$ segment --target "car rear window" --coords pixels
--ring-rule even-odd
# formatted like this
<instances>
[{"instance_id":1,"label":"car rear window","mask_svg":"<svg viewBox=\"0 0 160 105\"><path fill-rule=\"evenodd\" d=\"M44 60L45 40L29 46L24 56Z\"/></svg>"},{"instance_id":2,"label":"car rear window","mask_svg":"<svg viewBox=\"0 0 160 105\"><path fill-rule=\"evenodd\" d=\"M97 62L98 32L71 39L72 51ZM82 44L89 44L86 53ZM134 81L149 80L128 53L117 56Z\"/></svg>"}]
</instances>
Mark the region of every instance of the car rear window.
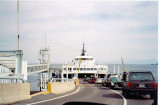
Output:
<instances>
[{"instance_id":1,"label":"car rear window","mask_svg":"<svg viewBox=\"0 0 160 105\"><path fill-rule=\"evenodd\" d=\"M121 82L122 80L120 78L116 77L111 77L110 79L114 82Z\"/></svg>"},{"instance_id":2,"label":"car rear window","mask_svg":"<svg viewBox=\"0 0 160 105\"><path fill-rule=\"evenodd\" d=\"M153 80L153 77L151 73L130 73L130 80Z\"/></svg>"}]
</instances>

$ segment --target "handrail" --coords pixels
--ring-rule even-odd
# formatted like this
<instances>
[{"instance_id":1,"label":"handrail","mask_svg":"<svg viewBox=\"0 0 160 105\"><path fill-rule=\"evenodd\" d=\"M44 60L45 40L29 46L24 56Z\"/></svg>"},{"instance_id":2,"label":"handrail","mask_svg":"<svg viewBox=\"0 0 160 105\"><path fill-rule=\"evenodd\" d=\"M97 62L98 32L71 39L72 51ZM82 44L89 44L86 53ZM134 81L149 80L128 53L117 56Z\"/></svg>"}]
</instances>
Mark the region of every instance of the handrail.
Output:
<instances>
[{"instance_id":1,"label":"handrail","mask_svg":"<svg viewBox=\"0 0 160 105\"><path fill-rule=\"evenodd\" d=\"M70 79L62 78L64 79L60 78L50 78L52 79L48 82L67 82L68 79L68 82L74 81L74 79Z\"/></svg>"}]
</instances>

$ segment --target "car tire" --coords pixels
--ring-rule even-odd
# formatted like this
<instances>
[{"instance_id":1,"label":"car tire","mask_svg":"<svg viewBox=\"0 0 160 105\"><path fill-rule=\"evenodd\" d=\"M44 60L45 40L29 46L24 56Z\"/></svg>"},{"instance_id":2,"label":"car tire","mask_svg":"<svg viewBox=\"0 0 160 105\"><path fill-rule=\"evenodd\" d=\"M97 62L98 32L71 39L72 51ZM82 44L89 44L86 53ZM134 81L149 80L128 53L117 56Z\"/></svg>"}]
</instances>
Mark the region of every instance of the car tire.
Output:
<instances>
[{"instance_id":1,"label":"car tire","mask_svg":"<svg viewBox=\"0 0 160 105\"><path fill-rule=\"evenodd\" d=\"M125 91L126 90L122 90L122 95L126 97L126 98L129 97L130 93Z\"/></svg>"},{"instance_id":2,"label":"car tire","mask_svg":"<svg viewBox=\"0 0 160 105\"><path fill-rule=\"evenodd\" d=\"M113 86L109 87L112 89L115 87Z\"/></svg>"},{"instance_id":3,"label":"car tire","mask_svg":"<svg viewBox=\"0 0 160 105\"><path fill-rule=\"evenodd\" d=\"M154 93L150 93L150 98L153 99L154 99L155 94Z\"/></svg>"},{"instance_id":4,"label":"car tire","mask_svg":"<svg viewBox=\"0 0 160 105\"><path fill-rule=\"evenodd\" d=\"M106 87L106 83L104 83L103 86Z\"/></svg>"},{"instance_id":5,"label":"car tire","mask_svg":"<svg viewBox=\"0 0 160 105\"><path fill-rule=\"evenodd\" d=\"M125 92L126 91L122 90L122 95L125 96Z\"/></svg>"},{"instance_id":6,"label":"car tire","mask_svg":"<svg viewBox=\"0 0 160 105\"><path fill-rule=\"evenodd\" d=\"M125 96L126 98L129 97L130 93L129 92L125 92Z\"/></svg>"}]
</instances>

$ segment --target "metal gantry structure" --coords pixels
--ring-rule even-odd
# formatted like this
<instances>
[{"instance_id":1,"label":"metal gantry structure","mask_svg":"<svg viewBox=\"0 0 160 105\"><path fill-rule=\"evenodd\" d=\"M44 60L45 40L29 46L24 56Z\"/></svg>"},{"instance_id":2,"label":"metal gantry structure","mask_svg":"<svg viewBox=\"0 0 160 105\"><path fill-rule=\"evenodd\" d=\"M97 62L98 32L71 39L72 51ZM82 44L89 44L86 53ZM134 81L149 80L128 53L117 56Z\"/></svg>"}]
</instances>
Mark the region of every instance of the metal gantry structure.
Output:
<instances>
[{"instance_id":1,"label":"metal gantry structure","mask_svg":"<svg viewBox=\"0 0 160 105\"><path fill-rule=\"evenodd\" d=\"M0 74L0 81L1 83L10 82L17 82L18 78L19 79L23 80L23 82L28 78L24 78L26 77L26 73L23 68L24 67L26 63L24 62L22 62L23 51L21 50L13 50L11 51L0 51L0 63L1 67Z\"/></svg>"},{"instance_id":2,"label":"metal gantry structure","mask_svg":"<svg viewBox=\"0 0 160 105\"><path fill-rule=\"evenodd\" d=\"M19 40L20 42L20 38L19 21L19 0L17 0L17 24L18 42L18 50L7 51L0 51L0 83L21 83L26 81L27 79L27 75L29 75L37 73L42 73L41 75L41 79L41 84L45 84L46 86L47 81L51 78L50 67L50 49L48 48L46 48L46 35L45 38L45 48L39 50L39 56L40 64L32 65L28 65L28 63L27 61L23 61L23 52L24 51L20 50ZM42 79L46 78L45 79L45 80ZM42 82L46 82L44 83L42 83Z\"/></svg>"},{"instance_id":3,"label":"metal gantry structure","mask_svg":"<svg viewBox=\"0 0 160 105\"><path fill-rule=\"evenodd\" d=\"M60 73L59 74L60 69L56 68L54 68L50 67L50 49L48 48L44 48L46 49L40 49L39 52L39 57L40 63L38 64L30 65L29 66L27 61L23 61L23 52L22 50L4 51L0 51L0 83L21 83L26 82L28 74L29 75L40 73L41 74L40 83L40 89L43 91L47 89L47 84L51 78L54 83L55 81L55 80L53 81L54 78L52 78L52 73L58 72L58 76Z\"/></svg>"}]
</instances>

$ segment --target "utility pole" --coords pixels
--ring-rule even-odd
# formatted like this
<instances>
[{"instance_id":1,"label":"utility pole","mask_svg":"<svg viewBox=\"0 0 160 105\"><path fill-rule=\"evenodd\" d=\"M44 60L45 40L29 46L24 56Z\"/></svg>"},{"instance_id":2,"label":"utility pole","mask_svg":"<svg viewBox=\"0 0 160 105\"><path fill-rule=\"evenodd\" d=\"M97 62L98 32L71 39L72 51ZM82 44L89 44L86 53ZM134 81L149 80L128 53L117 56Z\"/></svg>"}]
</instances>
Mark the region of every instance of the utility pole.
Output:
<instances>
[{"instance_id":1,"label":"utility pole","mask_svg":"<svg viewBox=\"0 0 160 105\"><path fill-rule=\"evenodd\" d=\"M18 15L17 20L17 26L18 38L18 51L19 49L19 36L20 38L19 31L19 0L17 0L17 11Z\"/></svg>"}]
</instances>

